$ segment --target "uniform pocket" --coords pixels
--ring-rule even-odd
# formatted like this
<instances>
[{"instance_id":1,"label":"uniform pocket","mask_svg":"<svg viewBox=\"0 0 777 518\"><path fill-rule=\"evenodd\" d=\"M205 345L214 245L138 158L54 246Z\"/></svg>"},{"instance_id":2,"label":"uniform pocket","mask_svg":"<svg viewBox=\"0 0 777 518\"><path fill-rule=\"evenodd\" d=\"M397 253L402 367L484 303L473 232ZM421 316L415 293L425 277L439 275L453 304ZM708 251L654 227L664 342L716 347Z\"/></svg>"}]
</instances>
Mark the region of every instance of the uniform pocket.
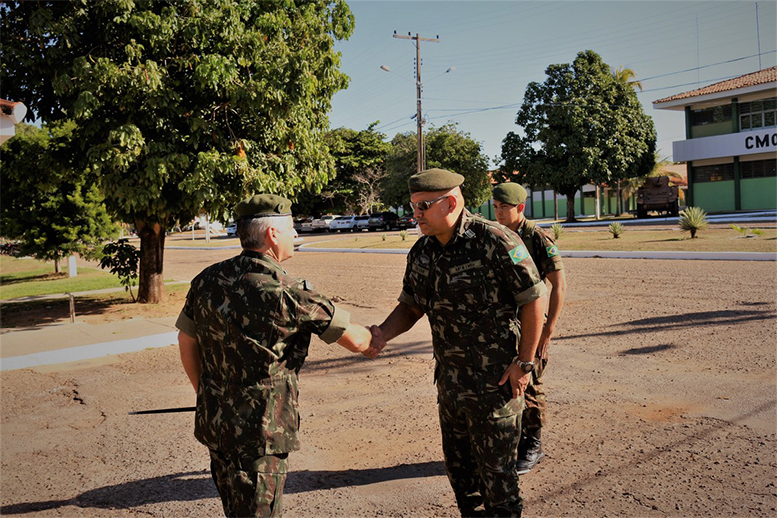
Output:
<instances>
[{"instance_id":1,"label":"uniform pocket","mask_svg":"<svg viewBox=\"0 0 777 518\"><path fill-rule=\"evenodd\" d=\"M240 389L238 399L235 403L237 407L235 433L238 442L246 445L250 440L264 444L264 454L269 455L299 450L299 443L297 435L299 427L298 394L296 383L288 376L278 376Z\"/></svg>"}]
</instances>

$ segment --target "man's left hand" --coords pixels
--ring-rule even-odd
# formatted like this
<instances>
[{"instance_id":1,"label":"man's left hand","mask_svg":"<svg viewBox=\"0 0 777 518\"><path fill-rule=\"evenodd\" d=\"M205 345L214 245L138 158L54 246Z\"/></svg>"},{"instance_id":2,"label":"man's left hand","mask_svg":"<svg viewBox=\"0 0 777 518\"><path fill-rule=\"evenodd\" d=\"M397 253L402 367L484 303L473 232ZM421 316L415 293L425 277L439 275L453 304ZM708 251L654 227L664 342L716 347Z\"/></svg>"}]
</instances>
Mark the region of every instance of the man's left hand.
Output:
<instances>
[{"instance_id":1,"label":"man's left hand","mask_svg":"<svg viewBox=\"0 0 777 518\"><path fill-rule=\"evenodd\" d=\"M509 380L512 388L512 398L515 399L522 395L525 391L531 379L531 373L524 373L522 369L513 361L506 370L499 383L500 386Z\"/></svg>"},{"instance_id":2,"label":"man's left hand","mask_svg":"<svg viewBox=\"0 0 777 518\"><path fill-rule=\"evenodd\" d=\"M552 334L547 327L544 327L541 334L535 356L544 360L548 359L549 346Z\"/></svg>"}]
</instances>

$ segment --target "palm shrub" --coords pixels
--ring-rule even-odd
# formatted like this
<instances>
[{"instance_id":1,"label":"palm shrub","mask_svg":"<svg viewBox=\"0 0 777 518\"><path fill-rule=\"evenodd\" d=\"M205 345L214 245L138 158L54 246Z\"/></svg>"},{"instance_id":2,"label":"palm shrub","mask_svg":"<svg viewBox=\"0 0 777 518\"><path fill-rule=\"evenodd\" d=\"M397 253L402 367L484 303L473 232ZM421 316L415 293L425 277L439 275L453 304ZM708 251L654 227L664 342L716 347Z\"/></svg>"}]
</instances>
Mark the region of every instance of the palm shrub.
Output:
<instances>
[{"instance_id":1,"label":"palm shrub","mask_svg":"<svg viewBox=\"0 0 777 518\"><path fill-rule=\"evenodd\" d=\"M564 229L563 225L559 223L555 223L551 228L552 231L554 236L554 240L559 240L559 239L563 233Z\"/></svg>"},{"instance_id":2,"label":"palm shrub","mask_svg":"<svg viewBox=\"0 0 777 518\"><path fill-rule=\"evenodd\" d=\"M609 231L615 239L619 238L623 232L623 226L621 223L617 222L612 222L609 226Z\"/></svg>"},{"instance_id":3,"label":"palm shrub","mask_svg":"<svg viewBox=\"0 0 777 518\"><path fill-rule=\"evenodd\" d=\"M708 226L708 222L706 218L707 215L705 211L698 207L689 207L681 212L678 221L682 231L689 231L692 239L697 237L696 236L697 231L704 229Z\"/></svg>"},{"instance_id":4,"label":"palm shrub","mask_svg":"<svg viewBox=\"0 0 777 518\"><path fill-rule=\"evenodd\" d=\"M753 237L753 238L763 234L760 229L751 229L748 227L739 227L738 225L731 223L730 227L738 232L747 238Z\"/></svg>"}]
</instances>

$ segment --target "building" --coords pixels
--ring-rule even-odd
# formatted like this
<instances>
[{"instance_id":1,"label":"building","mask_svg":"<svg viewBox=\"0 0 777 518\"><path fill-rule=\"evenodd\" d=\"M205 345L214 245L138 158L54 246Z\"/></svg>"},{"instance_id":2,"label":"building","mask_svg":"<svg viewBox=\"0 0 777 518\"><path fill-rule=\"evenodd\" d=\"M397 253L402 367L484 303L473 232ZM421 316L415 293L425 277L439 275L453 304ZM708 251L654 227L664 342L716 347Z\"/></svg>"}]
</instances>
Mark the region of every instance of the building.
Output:
<instances>
[{"instance_id":1,"label":"building","mask_svg":"<svg viewBox=\"0 0 777 518\"><path fill-rule=\"evenodd\" d=\"M15 135L15 125L22 122L27 112L27 108L23 103L0 99L0 144L1 144Z\"/></svg>"},{"instance_id":2,"label":"building","mask_svg":"<svg viewBox=\"0 0 777 518\"><path fill-rule=\"evenodd\" d=\"M673 143L673 158L675 162L686 162L688 167L688 185L685 205L699 207L709 212L769 209L777 209L777 66L713 84L706 87L654 101L654 107L658 109L681 110L685 112L686 140Z\"/></svg>"}]
</instances>

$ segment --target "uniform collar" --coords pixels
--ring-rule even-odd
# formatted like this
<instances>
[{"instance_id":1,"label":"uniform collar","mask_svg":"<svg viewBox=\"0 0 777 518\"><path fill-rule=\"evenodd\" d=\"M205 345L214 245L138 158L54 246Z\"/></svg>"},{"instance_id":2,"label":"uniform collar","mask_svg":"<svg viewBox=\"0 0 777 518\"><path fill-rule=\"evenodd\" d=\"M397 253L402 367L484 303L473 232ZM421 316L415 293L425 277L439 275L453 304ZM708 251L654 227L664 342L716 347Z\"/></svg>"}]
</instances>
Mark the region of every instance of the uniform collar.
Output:
<instances>
[{"instance_id":1,"label":"uniform collar","mask_svg":"<svg viewBox=\"0 0 777 518\"><path fill-rule=\"evenodd\" d=\"M272 270L278 271L284 275L286 275L285 271L277 260L270 256L266 254L252 250L248 250L244 249L241 254L241 256L247 257L253 260L259 261L265 265Z\"/></svg>"}]
</instances>

